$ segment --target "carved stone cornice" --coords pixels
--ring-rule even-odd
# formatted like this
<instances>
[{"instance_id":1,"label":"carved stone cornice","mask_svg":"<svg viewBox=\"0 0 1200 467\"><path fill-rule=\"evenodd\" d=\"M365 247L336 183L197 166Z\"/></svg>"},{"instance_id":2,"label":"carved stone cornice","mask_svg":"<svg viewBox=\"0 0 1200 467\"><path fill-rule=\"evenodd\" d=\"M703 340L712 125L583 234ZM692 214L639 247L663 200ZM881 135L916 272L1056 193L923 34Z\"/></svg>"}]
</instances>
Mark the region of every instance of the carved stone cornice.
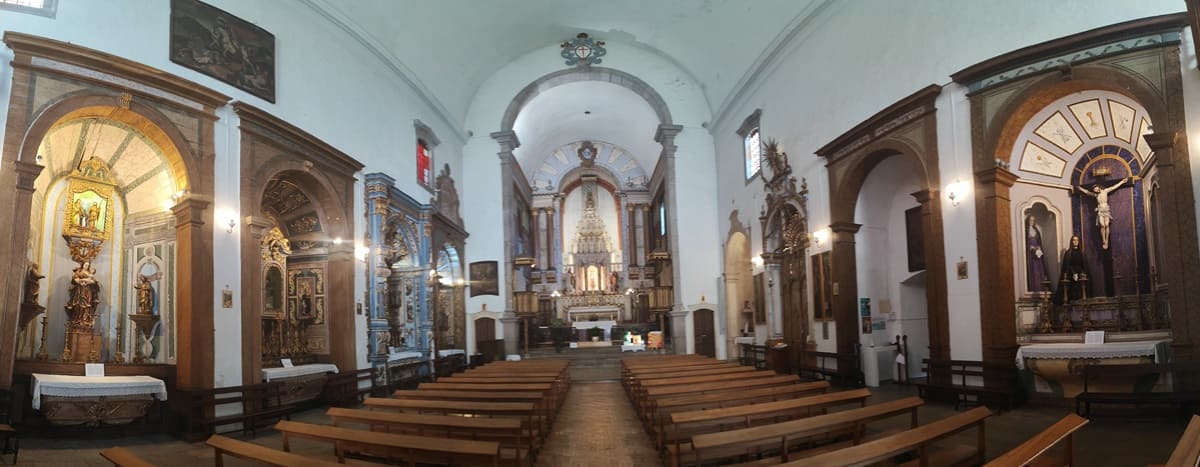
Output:
<instances>
[{"instance_id":1,"label":"carved stone cornice","mask_svg":"<svg viewBox=\"0 0 1200 467\"><path fill-rule=\"evenodd\" d=\"M258 108L242 102L235 102L233 106L240 119L240 126L243 131L249 132L275 143L304 154L343 175L352 176L364 167L362 163L305 131Z\"/></svg>"},{"instance_id":2,"label":"carved stone cornice","mask_svg":"<svg viewBox=\"0 0 1200 467\"><path fill-rule=\"evenodd\" d=\"M201 226L205 224L205 212L212 203L211 198L209 197L196 194L191 194L186 196L178 202L172 208L172 212L176 217L176 227L179 228L189 225Z\"/></svg>"},{"instance_id":3,"label":"carved stone cornice","mask_svg":"<svg viewBox=\"0 0 1200 467\"><path fill-rule=\"evenodd\" d=\"M489 136L501 146L501 152L510 152L520 147L520 142L515 132L511 130L492 132Z\"/></svg>"},{"instance_id":4,"label":"carved stone cornice","mask_svg":"<svg viewBox=\"0 0 1200 467\"><path fill-rule=\"evenodd\" d=\"M32 192L36 190L35 183L36 179L45 167L34 163L30 163L19 161L14 161L14 166L17 175L16 180L16 187L21 190Z\"/></svg>"},{"instance_id":5,"label":"carved stone cornice","mask_svg":"<svg viewBox=\"0 0 1200 467\"><path fill-rule=\"evenodd\" d=\"M230 97L185 79L152 67L100 51L60 41L23 33L7 31L2 38L6 45L13 50L16 57L13 62L14 67L26 66L33 67L30 62L19 57L24 56L36 56L109 74L118 78L144 84L196 102L206 107L209 113L228 102Z\"/></svg>"},{"instance_id":6,"label":"carved stone cornice","mask_svg":"<svg viewBox=\"0 0 1200 467\"><path fill-rule=\"evenodd\" d=\"M856 234L863 225L851 222L834 222L829 225L831 232L838 234Z\"/></svg>"},{"instance_id":7,"label":"carved stone cornice","mask_svg":"<svg viewBox=\"0 0 1200 467\"><path fill-rule=\"evenodd\" d=\"M1002 167L997 166L980 171L976 173L976 180L981 183L986 184L996 183L1008 187L1012 187L1019 178L1017 175Z\"/></svg>"}]
</instances>

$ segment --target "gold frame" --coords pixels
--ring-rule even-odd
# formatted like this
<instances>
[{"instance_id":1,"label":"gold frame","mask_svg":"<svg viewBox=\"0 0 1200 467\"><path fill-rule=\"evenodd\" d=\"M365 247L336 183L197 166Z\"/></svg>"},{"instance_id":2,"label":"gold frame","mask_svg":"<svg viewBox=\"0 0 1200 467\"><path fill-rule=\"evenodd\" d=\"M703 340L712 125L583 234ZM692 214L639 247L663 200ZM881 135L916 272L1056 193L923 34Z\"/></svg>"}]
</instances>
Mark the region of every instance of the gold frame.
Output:
<instances>
[{"instance_id":1,"label":"gold frame","mask_svg":"<svg viewBox=\"0 0 1200 467\"><path fill-rule=\"evenodd\" d=\"M63 236L103 240L111 239L114 220L113 202L116 183L110 178L111 170L102 160L92 158L81 162L79 167L71 172L67 192L67 207L64 211ZM96 205L92 204L86 209L80 202L84 193L93 192L97 197L102 199L101 215L103 219L98 227L94 225L82 225L78 220L81 215L86 215L82 211Z\"/></svg>"}]
</instances>

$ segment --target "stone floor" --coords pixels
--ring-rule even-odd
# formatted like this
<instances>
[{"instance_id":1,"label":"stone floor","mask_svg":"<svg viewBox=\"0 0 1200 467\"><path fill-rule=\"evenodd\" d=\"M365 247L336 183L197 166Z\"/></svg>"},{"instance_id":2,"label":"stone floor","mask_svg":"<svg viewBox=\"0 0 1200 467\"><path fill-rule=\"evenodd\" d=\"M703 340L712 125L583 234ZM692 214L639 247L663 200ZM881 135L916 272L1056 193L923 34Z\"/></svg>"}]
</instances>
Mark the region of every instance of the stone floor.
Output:
<instances>
[{"instance_id":1,"label":"stone floor","mask_svg":"<svg viewBox=\"0 0 1200 467\"><path fill-rule=\"evenodd\" d=\"M539 457L538 467L611 466L658 466L658 459L648 438L637 421L630 404L617 382L598 378L598 382L577 381L572 385L563 408ZM1184 429L1180 423L1158 419L1136 420L1116 419L1096 419L1076 433L1075 450L1077 466L1139 466L1165 462ZM202 443L187 444L165 435L150 435L142 437L101 440L25 439L18 464L25 466L109 466L96 452L106 447L125 446L152 463L167 466L213 466L213 452ZM1063 408L1023 408L993 415L986 423L987 456L992 458L1008 450L1054 422L1069 410ZM873 390L872 403L916 395L913 387L886 384ZM293 450L315 458L333 459L329 445L300 441L293 441ZM954 414L954 407L930 402L919 411L922 423ZM249 441L273 448L281 447L280 436L266 429ZM292 419L313 423L328 423L322 408L295 415ZM968 432L942 442L974 443L975 432ZM225 463L231 466L250 465L236 460ZM907 420L896 419L895 426L905 425Z\"/></svg>"}]
</instances>

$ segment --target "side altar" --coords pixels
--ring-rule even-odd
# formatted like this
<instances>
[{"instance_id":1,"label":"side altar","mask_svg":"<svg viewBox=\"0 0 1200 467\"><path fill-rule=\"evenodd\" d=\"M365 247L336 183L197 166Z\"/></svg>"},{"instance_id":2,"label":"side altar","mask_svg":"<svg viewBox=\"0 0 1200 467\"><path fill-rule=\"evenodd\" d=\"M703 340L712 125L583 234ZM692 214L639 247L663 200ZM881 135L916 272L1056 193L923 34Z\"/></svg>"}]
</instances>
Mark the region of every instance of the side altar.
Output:
<instances>
[{"instance_id":1,"label":"side altar","mask_svg":"<svg viewBox=\"0 0 1200 467\"><path fill-rule=\"evenodd\" d=\"M626 294L608 293L587 293L579 295L568 295L557 297L555 303L556 317L567 322L571 322L604 320L618 322L633 320L631 296Z\"/></svg>"}]
</instances>

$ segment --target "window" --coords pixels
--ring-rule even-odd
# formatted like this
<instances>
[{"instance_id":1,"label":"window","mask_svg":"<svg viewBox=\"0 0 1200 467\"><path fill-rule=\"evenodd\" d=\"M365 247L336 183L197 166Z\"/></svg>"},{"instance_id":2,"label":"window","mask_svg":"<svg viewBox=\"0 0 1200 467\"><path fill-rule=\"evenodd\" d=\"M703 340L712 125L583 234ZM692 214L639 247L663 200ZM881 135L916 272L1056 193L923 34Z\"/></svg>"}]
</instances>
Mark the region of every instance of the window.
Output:
<instances>
[{"instance_id":1,"label":"window","mask_svg":"<svg viewBox=\"0 0 1200 467\"><path fill-rule=\"evenodd\" d=\"M751 180L761 172L763 153L762 144L760 135L759 124L761 116L761 109L758 109L745 119L737 133L743 140L743 154L745 170L745 178L747 182Z\"/></svg>"},{"instance_id":2,"label":"window","mask_svg":"<svg viewBox=\"0 0 1200 467\"><path fill-rule=\"evenodd\" d=\"M435 191L434 187L435 183L434 166L434 151L436 147L440 142L433 132L432 129L419 120L414 120L414 127L417 142L416 149L416 162L417 180L418 184L431 192Z\"/></svg>"},{"instance_id":3,"label":"window","mask_svg":"<svg viewBox=\"0 0 1200 467\"><path fill-rule=\"evenodd\" d=\"M39 15L54 18L56 11L56 6L57 0L0 0L0 10L10 10L19 12Z\"/></svg>"}]
</instances>

